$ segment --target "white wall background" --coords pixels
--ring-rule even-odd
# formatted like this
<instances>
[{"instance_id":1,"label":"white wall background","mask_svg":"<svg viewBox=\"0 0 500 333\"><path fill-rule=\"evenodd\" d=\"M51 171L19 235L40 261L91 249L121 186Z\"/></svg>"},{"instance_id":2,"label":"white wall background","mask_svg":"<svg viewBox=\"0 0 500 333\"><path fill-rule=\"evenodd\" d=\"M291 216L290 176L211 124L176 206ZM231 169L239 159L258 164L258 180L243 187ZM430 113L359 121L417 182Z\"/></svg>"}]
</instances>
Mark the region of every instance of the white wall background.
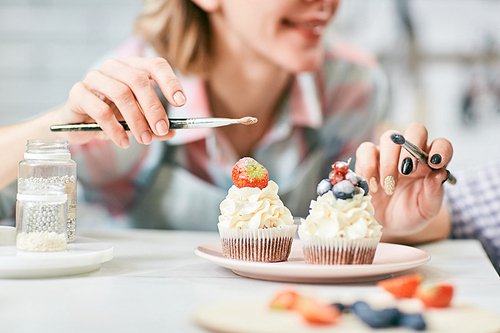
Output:
<instances>
[{"instance_id":1,"label":"white wall background","mask_svg":"<svg viewBox=\"0 0 500 333\"><path fill-rule=\"evenodd\" d=\"M67 98L70 89L75 82L80 81L91 64L126 38L132 31L132 24L141 7L141 0L0 0L0 124L3 125L15 122L47 110L64 102Z\"/></svg>"},{"instance_id":2,"label":"white wall background","mask_svg":"<svg viewBox=\"0 0 500 333\"><path fill-rule=\"evenodd\" d=\"M397 0L345 0L331 32L350 39L357 45L375 53L387 70L393 87L392 116L395 126L401 130L412 121L421 121L429 128L431 137L442 136L452 140L456 155L449 169L462 168L472 164L500 157L500 149L496 147L500 142L500 103L500 0L409 0L409 6L415 34L414 44L410 41L397 14ZM0 126L20 121L56 106L65 101L72 85L82 79L88 66L131 34L134 19L140 10L142 0L0 0ZM474 109L476 122L463 124L461 113L461 107L465 93L474 84L475 89Z\"/></svg>"},{"instance_id":3,"label":"white wall background","mask_svg":"<svg viewBox=\"0 0 500 333\"><path fill-rule=\"evenodd\" d=\"M348 37L358 45L375 53L387 71L393 88L392 105L392 118L396 127L402 131L412 120L422 122L428 127L431 138L446 137L453 143L455 153L449 169L464 168L473 164L500 158L500 53L500 0L407 0L414 31L414 43L410 41L398 15L397 4L406 1L390 0L345 0L338 19L334 24L334 33ZM463 122L462 106L466 92L474 87L473 111L475 116L472 121Z\"/></svg>"}]
</instances>

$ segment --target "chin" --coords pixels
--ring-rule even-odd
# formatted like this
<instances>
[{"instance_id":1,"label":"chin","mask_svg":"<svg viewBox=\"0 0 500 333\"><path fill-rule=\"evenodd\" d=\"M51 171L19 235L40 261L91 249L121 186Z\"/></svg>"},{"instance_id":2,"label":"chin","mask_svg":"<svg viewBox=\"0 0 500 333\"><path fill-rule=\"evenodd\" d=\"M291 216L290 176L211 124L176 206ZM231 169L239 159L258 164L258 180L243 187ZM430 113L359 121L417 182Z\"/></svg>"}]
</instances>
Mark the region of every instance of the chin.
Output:
<instances>
[{"instance_id":1,"label":"chin","mask_svg":"<svg viewBox=\"0 0 500 333\"><path fill-rule=\"evenodd\" d=\"M293 73L297 73L306 72L316 71L321 66L323 58L322 54L319 55L297 58L296 57L292 58L288 58L286 63L284 63L285 68L289 71Z\"/></svg>"},{"instance_id":2,"label":"chin","mask_svg":"<svg viewBox=\"0 0 500 333\"><path fill-rule=\"evenodd\" d=\"M275 54L282 54L279 58L274 59L286 70L293 73L308 72L317 70L321 66L324 59L324 51L323 47L317 46L316 47L304 48L306 47L294 48L288 48L285 52L282 48L282 52Z\"/></svg>"}]
</instances>

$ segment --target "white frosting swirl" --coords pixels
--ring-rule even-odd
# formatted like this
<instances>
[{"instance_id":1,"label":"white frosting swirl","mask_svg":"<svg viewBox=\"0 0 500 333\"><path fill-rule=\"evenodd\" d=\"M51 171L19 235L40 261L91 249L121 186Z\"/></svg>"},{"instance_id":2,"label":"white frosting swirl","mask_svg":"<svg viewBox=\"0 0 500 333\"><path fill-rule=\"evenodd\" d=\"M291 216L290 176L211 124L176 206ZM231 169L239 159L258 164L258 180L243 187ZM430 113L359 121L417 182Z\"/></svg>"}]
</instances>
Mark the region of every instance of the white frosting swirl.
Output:
<instances>
[{"instance_id":1,"label":"white frosting swirl","mask_svg":"<svg viewBox=\"0 0 500 333\"><path fill-rule=\"evenodd\" d=\"M362 190L351 199L344 200L335 198L331 190L311 202L309 214L305 219L301 219L301 224L299 228L299 234L303 233L325 237L344 237L348 239L360 239L364 238L381 237L381 227L374 218L374 208L371 202L371 195L364 196L363 190Z\"/></svg>"},{"instance_id":2,"label":"white frosting swirl","mask_svg":"<svg viewBox=\"0 0 500 333\"><path fill-rule=\"evenodd\" d=\"M269 181L268 186L262 189L249 187L239 188L233 185L229 190L225 199L221 202L220 207L221 214L219 217L219 224L224 227L230 228L249 229L268 228L293 225L293 218L290 211L284 205L278 196L278 185L273 181Z\"/></svg>"}]
</instances>

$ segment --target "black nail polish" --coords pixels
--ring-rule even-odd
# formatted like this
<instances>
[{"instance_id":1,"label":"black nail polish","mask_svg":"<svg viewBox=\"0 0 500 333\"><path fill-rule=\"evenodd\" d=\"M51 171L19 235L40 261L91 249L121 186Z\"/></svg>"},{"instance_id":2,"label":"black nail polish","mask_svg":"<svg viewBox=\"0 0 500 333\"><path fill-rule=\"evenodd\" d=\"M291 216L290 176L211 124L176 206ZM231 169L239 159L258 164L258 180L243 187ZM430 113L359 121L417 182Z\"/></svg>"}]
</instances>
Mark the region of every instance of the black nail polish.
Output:
<instances>
[{"instance_id":1,"label":"black nail polish","mask_svg":"<svg viewBox=\"0 0 500 333\"><path fill-rule=\"evenodd\" d=\"M401 173L405 175L406 175L410 174L413 169L413 162L411 158L408 157L403 160L401 168Z\"/></svg>"},{"instance_id":2,"label":"black nail polish","mask_svg":"<svg viewBox=\"0 0 500 333\"><path fill-rule=\"evenodd\" d=\"M442 159L441 155L437 154L434 154L431 158L430 162L435 165L440 164Z\"/></svg>"}]
</instances>

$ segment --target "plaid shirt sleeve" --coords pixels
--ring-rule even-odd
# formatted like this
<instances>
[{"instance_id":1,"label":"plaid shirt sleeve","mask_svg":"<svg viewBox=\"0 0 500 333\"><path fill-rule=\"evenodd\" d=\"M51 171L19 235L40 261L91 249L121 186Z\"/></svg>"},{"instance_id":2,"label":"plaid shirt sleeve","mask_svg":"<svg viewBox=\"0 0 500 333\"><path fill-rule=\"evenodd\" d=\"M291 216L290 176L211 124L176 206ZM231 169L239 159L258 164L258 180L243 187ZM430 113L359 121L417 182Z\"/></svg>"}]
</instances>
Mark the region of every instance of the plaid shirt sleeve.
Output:
<instances>
[{"instance_id":1,"label":"plaid shirt sleeve","mask_svg":"<svg viewBox=\"0 0 500 333\"><path fill-rule=\"evenodd\" d=\"M477 239L480 241L498 273L500 273L500 160L498 160L464 170L455 174L457 179L457 185L446 185L446 201L450 208L452 216L452 225L451 238L460 238Z\"/></svg>"}]
</instances>

